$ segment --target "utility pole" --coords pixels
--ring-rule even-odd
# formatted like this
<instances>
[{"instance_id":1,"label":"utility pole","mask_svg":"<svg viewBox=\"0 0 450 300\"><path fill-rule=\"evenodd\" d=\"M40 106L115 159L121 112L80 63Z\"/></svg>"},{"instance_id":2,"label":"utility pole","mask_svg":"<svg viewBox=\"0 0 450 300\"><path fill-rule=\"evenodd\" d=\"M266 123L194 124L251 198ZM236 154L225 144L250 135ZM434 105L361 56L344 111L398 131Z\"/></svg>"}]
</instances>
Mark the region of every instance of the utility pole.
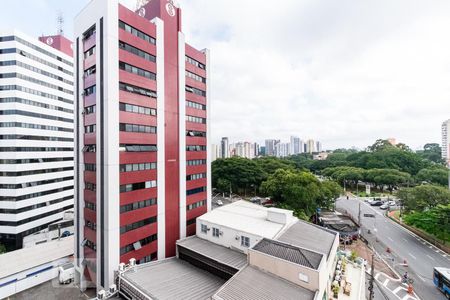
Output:
<instances>
[{"instance_id":1,"label":"utility pole","mask_svg":"<svg viewBox=\"0 0 450 300\"><path fill-rule=\"evenodd\" d=\"M361 229L361 202L359 202L359 206L358 217L358 224Z\"/></svg>"}]
</instances>

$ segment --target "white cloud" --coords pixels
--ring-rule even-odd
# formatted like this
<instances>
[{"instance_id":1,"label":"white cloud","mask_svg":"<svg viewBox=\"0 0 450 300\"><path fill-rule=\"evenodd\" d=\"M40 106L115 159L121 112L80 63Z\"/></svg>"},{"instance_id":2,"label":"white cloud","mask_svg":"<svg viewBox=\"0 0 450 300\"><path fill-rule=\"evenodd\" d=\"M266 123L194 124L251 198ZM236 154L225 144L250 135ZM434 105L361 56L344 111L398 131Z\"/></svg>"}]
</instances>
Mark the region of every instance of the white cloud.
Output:
<instances>
[{"instance_id":1,"label":"white cloud","mask_svg":"<svg viewBox=\"0 0 450 300\"><path fill-rule=\"evenodd\" d=\"M278 138L287 139L290 134L321 139L327 148L358 146L363 148L378 138L394 137L415 147L431 141L440 142L440 123L450 115L450 39L449 1L422 2L418 1L347 1L287 0L282 2L223 0L182 0L184 28L188 42L199 48L210 47L212 58L212 133L217 142L221 136L229 136L234 140L262 140L266 138Z\"/></svg>"}]
</instances>

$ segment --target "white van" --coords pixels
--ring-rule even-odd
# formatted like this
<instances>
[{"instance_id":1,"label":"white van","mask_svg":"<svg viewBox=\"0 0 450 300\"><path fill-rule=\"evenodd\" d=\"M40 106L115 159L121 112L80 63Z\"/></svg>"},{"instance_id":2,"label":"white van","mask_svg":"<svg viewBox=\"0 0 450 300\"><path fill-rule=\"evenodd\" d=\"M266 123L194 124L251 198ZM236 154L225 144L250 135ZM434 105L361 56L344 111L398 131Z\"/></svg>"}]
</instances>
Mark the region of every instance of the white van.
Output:
<instances>
[{"instance_id":1,"label":"white van","mask_svg":"<svg viewBox=\"0 0 450 300\"><path fill-rule=\"evenodd\" d=\"M74 271L75 273L74 267L72 263L68 263L63 265L58 268L59 276L59 283L62 284L66 284L72 282L74 279Z\"/></svg>"}]
</instances>

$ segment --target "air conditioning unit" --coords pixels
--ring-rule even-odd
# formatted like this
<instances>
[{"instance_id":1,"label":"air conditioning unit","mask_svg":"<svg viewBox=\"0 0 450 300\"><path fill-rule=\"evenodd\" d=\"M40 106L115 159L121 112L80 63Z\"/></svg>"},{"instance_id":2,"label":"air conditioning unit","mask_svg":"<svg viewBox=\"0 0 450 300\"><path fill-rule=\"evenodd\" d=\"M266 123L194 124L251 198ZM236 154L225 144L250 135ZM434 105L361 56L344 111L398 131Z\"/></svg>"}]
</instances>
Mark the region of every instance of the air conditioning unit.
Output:
<instances>
[{"instance_id":1,"label":"air conditioning unit","mask_svg":"<svg viewBox=\"0 0 450 300\"><path fill-rule=\"evenodd\" d=\"M219 235L223 235L223 231L219 231Z\"/></svg>"},{"instance_id":2,"label":"air conditioning unit","mask_svg":"<svg viewBox=\"0 0 450 300\"><path fill-rule=\"evenodd\" d=\"M117 288L116 284L111 284L113 285L110 285L109 289L109 293L112 294L116 293L117 289Z\"/></svg>"},{"instance_id":3,"label":"air conditioning unit","mask_svg":"<svg viewBox=\"0 0 450 300\"><path fill-rule=\"evenodd\" d=\"M129 261L129 263L130 267L134 267L136 264L136 259L135 258L131 258Z\"/></svg>"},{"instance_id":4,"label":"air conditioning unit","mask_svg":"<svg viewBox=\"0 0 450 300\"><path fill-rule=\"evenodd\" d=\"M97 299L102 300L102 299L106 299L106 294L105 290L100 290L97 294Z\"/></svg>"},{"instance_id":5,"label":"air conditioning unit","mask_svg":"<svg viewBox=\"0 0 450 300\"><path fill-rule=\"evenodd\" d=\"M125 269L125 263L120 263L119 266L119 271L123 272Z\"/></svg>"},{"instance_id":6,"label":"air conditioning unit","mask_svg":"<svg viewBox=\"0 0 450 300\"><path fill-rule=\"evenodd\" d=\"M238 236L237 234L235 237L235 240L239 240L240 238L239 234Z\"/></svg>"}]
</instances>

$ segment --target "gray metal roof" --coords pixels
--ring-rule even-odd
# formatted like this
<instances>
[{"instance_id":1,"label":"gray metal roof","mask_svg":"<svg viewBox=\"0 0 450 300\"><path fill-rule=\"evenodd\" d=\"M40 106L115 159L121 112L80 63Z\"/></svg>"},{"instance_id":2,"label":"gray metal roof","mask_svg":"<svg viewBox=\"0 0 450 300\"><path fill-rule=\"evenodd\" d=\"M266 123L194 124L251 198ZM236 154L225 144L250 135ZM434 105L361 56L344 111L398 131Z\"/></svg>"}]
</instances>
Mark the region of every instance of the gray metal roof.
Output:
<instances>
[{"instance_id":1,"label":"gray metal roof","mask_svg":"<svg viewBox=\"0 0 450 300\"><path fill-rule=\"evenodd\" d=\"M193 236L177 242L177 245L187 248L200 254L224 264L235 268L239 270L243 268L247 263L247 255L241 252L235 251L220 245L215 244L209 241Z\"/></svg>"},{"instance_id":2,"label":"gray metal roof","mask_svg":"<svg viewBox=\"0 0 450 300\"><path fill-rule=\"evenodd\" d=\"M209 299L226 281L210 273L197 268L190 264L174 257L167 259L149 263L137 266L135 271L129 271L124 274L122 280L128 281L147 295L153 299L181 299L186 300Z\"/></svg>"},{"instance_id":3,"label":"gray metal roof","mask_svg":"<svg viewBox=\"0 0 450 300\"><path fill-rule=\"evenodd\" d=\"M334 242L335 238L338 233L328 229L309 223L300 220L291 226L283 233L276 239L283 242L311 250L317 252L326 254L328 258Z\"/></svg>"},{"instance_id":4,"label":"gray metal roof","mask_svg":"<svg viewBox=\"0 0 450 300\"><path fill-rule=\"evenodd\" d=\"M314 299L315 293L279 277L263 271L253 266L247 266L228 281L213 297L213 299L222 300L271 300L275 299L280 300L289 300L293 299L310 300Z\"/></svg>"},{"instance_id":5,"label":"gray metal roof","mask_svg":"<svg viewBox=\"0 0 450 300\"><path fill-rule=\"evenodd\" d=\"M324 254L319 253L308 250L277 241L273 240L263 239L254 246L252 249L284 260L285 260L313 269L317 270Z\"/></svg>"}]
</instances>

